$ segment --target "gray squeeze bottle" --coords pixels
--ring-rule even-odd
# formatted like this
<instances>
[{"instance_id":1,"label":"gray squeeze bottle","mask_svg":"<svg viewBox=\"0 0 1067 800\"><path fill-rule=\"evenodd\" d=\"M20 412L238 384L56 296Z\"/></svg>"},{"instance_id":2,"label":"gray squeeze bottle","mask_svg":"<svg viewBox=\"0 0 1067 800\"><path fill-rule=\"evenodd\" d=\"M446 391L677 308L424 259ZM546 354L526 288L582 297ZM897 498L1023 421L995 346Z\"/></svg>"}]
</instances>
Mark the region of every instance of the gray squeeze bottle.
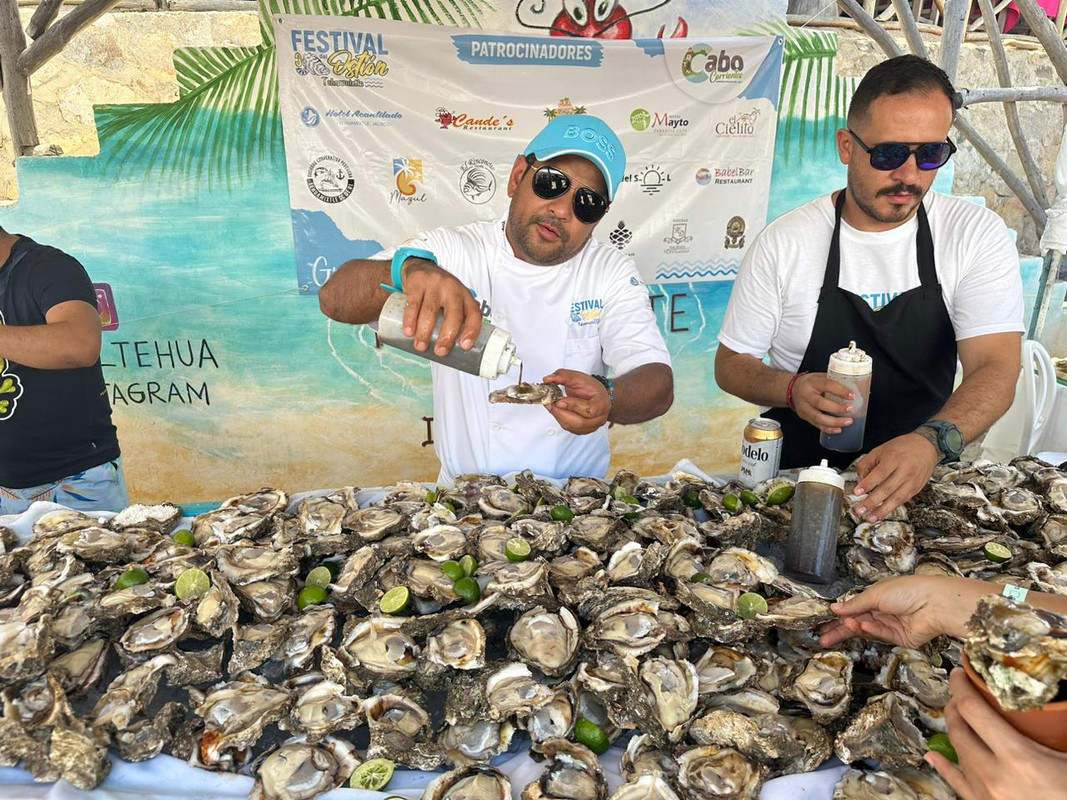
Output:
<instances>
[{"instance_id":1,"label":"gray squeeze bottle","mask_svg":"<svg viewBox=\"0 0 1067 800\"><path fill-rule=\"evenodd\" d=\"M811 582L828 583L835 577L837 545L844 498L844 478L828 465L824 458L820 464L801 471L797 481L785 558L785 570L790 576Z\"/></svg>"},{"instance_id":2,"label":"gray squeeze bottle","mask_svg":"<svg viewBox=\"0 0 1067 800\"><path fill-rule=\"evenodd\" d=\"M439 316L431 335L428 348L422 352L414 348L414 337L406 336L403 331L403 319L407 298L404 293L394 292L386 301L376 323L370 323L370 327L376 331L379 339L383 343L411 354L485 379L494 380L506 373L514 366L522 366L515 354L516 347L509 333L484 321L478 336L470 350L464 350L457 342L446 356L437 356L434 350L443 322L443 316Z\"/></svg>"},{"instance_id":3,"label":"gray squeeze bottle","mask_svg":"<svg viewBox=\"0 0 1067 800\"><path fill-rule=\"evenodd\" d=\"M828 394L826 395L830 400L853 405L851 425L843 427L841 433L835 434L820 433L820 443L824 448L840 452L856 452L862 449L874 360L862 350L856 347L855 341L850 341L849 346L831 354L828 366L827 377L850 388L855 395L854 401Z\"/></svg>"}]
</instances>

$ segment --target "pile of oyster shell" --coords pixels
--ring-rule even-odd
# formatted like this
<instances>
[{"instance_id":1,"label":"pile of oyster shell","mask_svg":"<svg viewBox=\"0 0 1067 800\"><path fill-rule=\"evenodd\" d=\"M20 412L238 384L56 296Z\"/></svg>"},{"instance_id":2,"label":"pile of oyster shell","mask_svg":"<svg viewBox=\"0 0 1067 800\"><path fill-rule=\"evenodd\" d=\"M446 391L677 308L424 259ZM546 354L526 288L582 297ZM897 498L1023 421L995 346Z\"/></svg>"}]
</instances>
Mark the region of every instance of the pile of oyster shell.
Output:
<instances>
[{"instance_id":1,"label":"pile of oyster shell","mask_svg":"<svg viewBox=\"0 0 1067 800\"><path fill-rule=\"evenodd\" d=\"M285 492L269 489L234 498L193 520L194 548L170 538L182 512L176 505L133 506L106 521L66 509L39 517L27 545L2 530L0 562L0 765L20 764L42 782L64 777L81 788L94 787L107 775L110 751L132 762L168 753L204 769L250 772L256 798L308 799L342 784L364 759L382 757L419 770L447 769L427 787L424 798L511 798L509 779L490 765L492 758L527 745L546 767L520 794L527 800L606 800L609 790L597 756L573 739L578 718L590 719L622 747L622 785L610 798L753 799L768 778L815 769L834 753L847 763L877 760L882 772L859 765L840 781L835 798L954 796L922 762L927 734L943 730L948 668L958 662L961 643L938 639L920 651L852 640L834 651L822 650L811 630L832 617L829 596L780 574L778 557L789 528L790 505L727 508L722 498L741 491L677 472L665 485L622 471L609 482L575 477L559 488L523 472L512 487L493 476L463 476L447 491L402 481L371 506L360 507L354 486L291 504ZM840 523L840 593L898 573L961 574L1067 594L1067 478L1061 470L1027 457L1006 465L979 463L940 470L927 489L891 520L861 525L847 512ZM326 559L339 567L326 603L297 610L302 577ZM440 564L473 555L482 599L465 606ZM209 573L212 588L200 598L179 602L172 589L177 576L194 565ZM382 616L377 603L387 589L406 585L415 601L407 616ZM746 620L737 615L737 597L754 590L768 598L768 612ZM135 563L151 574L147 583L115 591L115 578ZM516 564L506 558L506 542L517 535L528 541L534 556ZM1012 559L995 564L982 554L991 540L1008 546ZM550 511L560 504L574 512L571 521L556 521ZM764 498L782 478L755 491Z\"/></svg>"}]
</instances>

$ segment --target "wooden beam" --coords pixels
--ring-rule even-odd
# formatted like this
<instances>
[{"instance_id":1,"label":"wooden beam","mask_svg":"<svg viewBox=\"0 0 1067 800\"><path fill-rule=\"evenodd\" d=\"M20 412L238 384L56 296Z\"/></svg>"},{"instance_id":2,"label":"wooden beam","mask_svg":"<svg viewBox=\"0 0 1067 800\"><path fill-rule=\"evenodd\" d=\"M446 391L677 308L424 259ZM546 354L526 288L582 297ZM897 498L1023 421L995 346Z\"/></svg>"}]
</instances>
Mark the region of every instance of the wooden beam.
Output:
<instances>
[{"instance_id":1,"label":"wooden beam","mask_svg":"<svg viewBox=\"0 0 1067 800\"><path fill-rule=\"evenodd\" d=\"M882 48L885 53L891 57L902 55L903 51L881 25L854 0L838 0L838 4L860 27L866 33Z\"/></svg>"},{"instance_id":2,"label":"wooden beam","mask_svg":"<svg viewBox=\"0 0 1067 800\"><path fill-rule=\"evenodd\" d=\"M52 57L60 52L78 32L89 25L116 4L119 0L86 0L49 27L42 35L19 56L17 65L20 72L27 77L31 75Z\"/></svg>"},{"instance_id":3,"label":"wooden beam","mask_svg":"<svg viewBox=\"0 0 1067 800\"><path fill-rule=\"evenodd\" d=\"M15 157L29 155L39 143L31 97L28 77L17 69L17 58L26 46L16 0L0 0L0 73L3 77L3 93Z\"/></svg>"},{"instance_id":4,"label":"wooden beam","mask_svg":"<svg viewBox=\"0 0 1067 800\"><path fill-rule=\"evenodd\" d=\"M1043 178L1026 141L1015 101L1007 101L1003 104L1010 134L1019 157L1032 192L1036 200L1043 209L1050 206ZM1010 89L1012 85L1009 66L1000 36L999 27L995 25L995 14L991 0L979 0L981 12L985 19L990 38L990 47L999 81L1003 88ZM1067 102L1067 89L1064 93L1064 102Z\"/></svg>"},{"instance_id":5,"label":"wooden beam","mask_svg":"<svg viewBox=\"0 0 1067 800\"><path fill-rule=\"evenodd\" d=\"M1067 48L1044 11L1038 8L1034 0L1015 0L1018 9L1030 28L1032 33L1043 45L1061 81L1067 85Z\"/></svg>"},{"instance_id":6,"label":"wooden beam","mask_svg":"<svg viewBox=\"0 0 1067 800\"><path fill-rule=\"evenodd\" d=\"M947 0L943 26L941 57L941 66L948 76L951 82L955 85L960 52L965 31L966 20L964 16L966 0Z\"/></svg>"},{"instance_id":7,"label":"wooden beam","mask_svg":"<svg viewBox=\"0 0 1067 800\"><path fill-rule=\"evenodd\" d=\"M56 17L64 0L41 0L41 1L31 18L26 30L27 35L34 40L38 39Z\"/></svg>"},{"instance_id":8,"label":"wooden beam","mask_svg":"<svg viewBox=\"0 0 1067 800\"><path fill-rule=\"evenodd\" d=\"M908 8L905 0L893 0L893 5L896 9L898 19L901 21L902 27L911 52L925 59L929 59L928 53L918 28L918 24Z\"/></svg>"},{"instance_id":9,"label":"wooden beam","mask_svg":"<svg viewBox=\"0 0 1067 800\"><path fill-rule=\"evenodd\" d=\"M960 94L963 100L963 105L968 106L988 102L995 102L1012 103L1024 101L1035 101L1059 103L1067 103L1067 87L1011 87L1009 88L973 89L961 89Z\"/></svg>"}]
</instances>

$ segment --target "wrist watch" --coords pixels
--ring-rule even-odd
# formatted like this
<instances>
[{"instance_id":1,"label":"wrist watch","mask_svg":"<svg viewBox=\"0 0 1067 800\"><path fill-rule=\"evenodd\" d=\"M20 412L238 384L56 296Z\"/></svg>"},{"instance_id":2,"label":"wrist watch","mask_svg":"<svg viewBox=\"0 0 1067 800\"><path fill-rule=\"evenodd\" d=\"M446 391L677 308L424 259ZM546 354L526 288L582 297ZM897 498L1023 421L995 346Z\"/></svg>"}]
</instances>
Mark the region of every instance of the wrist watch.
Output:
<instances>
[{"instance_id":1,"label":"wrist watch","mask_svg":"<svg viewBox=\"0 0 1067 800\"><path fill-rule=\"evenodd\" d=\"M917 427L915 432L928 440L936 448L940 455L939 464L958 460L964 450L965 442L963 434L955 424L944 420L931 420Z\"/></svg>"}]
</instances>

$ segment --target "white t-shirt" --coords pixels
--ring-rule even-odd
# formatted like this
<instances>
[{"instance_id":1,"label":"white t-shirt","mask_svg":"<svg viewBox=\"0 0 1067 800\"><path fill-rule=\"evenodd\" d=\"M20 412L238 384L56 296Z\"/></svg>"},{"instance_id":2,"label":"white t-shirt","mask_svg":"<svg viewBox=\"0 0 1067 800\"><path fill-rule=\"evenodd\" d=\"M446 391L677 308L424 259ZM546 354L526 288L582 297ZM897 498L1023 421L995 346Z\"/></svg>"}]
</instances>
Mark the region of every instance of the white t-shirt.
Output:
<instances>
[{"instance_id":1,"label":"white t-shirt","mask_svg":"<svg viewBox=\"0 0 1067 800\"><path fill-rule=\"evenodd\" d=\"M761 358L768 354L771 368L792 372L798 369L813 329L834 223L833 196L827 195L805 204L775 220L759 234L746 256L736 279L718 338L727 348ZM1003 221L994 212L965 200L930 191L924 199L935 252L936 271L957 341L987 334L1023 331L1023 301L1018 253ZM840 239L841 262L839 287L862 297L877 311L899 294L920 285L916 253L917 217L884 233L858 231L842 219Z\"/></svg>"},{"instance_id":2,"label":"white t-shirt","mask_svg":"<svg viewBox=\"0 0 1067 800\"><path fill-rule=\"evenodd\" d=\"M404 244L431 250L441 266L474 291L485 315L497 326L511 333L524 368L524 381L536 382L560 368L615 377L648 363L670 364L669 355L652 310L648 293L631 258L593 239L569 261L553 266L538 266L517 259L506 238L503 219L428 231ZM500 474L527 468L537 474L552 477L605 476L610 460L608 425L583 437L564 431L544 407L488 403L489 392L518 382L517 367L494 382L431 363L434 389L434 443L442 466L440 481L451 482L456 475L473 472ZM374 257L392 258L393 248Z\"/></svg>"}]
</instances>

